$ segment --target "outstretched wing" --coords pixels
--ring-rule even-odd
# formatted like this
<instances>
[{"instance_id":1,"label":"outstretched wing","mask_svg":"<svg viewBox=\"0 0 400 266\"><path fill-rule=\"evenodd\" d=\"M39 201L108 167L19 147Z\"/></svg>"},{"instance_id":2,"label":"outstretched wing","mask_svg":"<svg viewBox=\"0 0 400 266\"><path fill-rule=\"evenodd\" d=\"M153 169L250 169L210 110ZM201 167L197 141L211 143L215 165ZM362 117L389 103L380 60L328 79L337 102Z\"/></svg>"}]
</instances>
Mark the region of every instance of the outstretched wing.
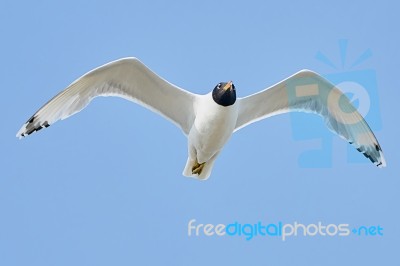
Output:
<instances>
[{"instance_id":1,"label":"outstretched wing","mask_svg":"<svg viewBox=\"0 0 400 266\"><path fill-rule=\"evenodd\" d=\"M321 115L324 119L325 123L329 129L345 139L354 146L375 164L379 167L384 167L386 164L381 148L376 138L367 123L345 95L332 84L316 73L308 70L303 70L290 77L262 91L244 98L238 98L239 110L239 114L235 130L237 130L259 120L275 115L294 111L301 112L309 112Z\"/></svg>"},{"instance_id":2,"label":"outstretched wing","mask_svg":"<svg viewBox=\"0 0 400 266\"><path fill-rule=\"evenodd\" d=\"M137 103L165 117L181 128L187 136L194 119L193 103L196 97L196 95L179 88L156 75L136 58L124 58L101 66L89 72L78 79L57 95L35 113L22 127L17 133L17 137L23 137L50 125L61 119L62 120L80 111L89 104L92 99L98 96L117 96Z\"/></svg>"}]
</instances>

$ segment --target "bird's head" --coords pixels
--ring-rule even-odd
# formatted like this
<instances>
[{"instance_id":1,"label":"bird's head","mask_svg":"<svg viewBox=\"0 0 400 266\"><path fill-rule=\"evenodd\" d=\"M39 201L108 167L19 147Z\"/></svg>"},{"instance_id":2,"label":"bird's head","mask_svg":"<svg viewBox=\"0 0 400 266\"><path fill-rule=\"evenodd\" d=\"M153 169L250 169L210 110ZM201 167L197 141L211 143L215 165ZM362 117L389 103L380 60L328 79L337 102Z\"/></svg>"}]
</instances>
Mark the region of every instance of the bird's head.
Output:
<instances>
[{"instance_id":1,"label":"bird's head","mask_svg":"<svg viewBox=\"0 0 400 266\"><path fill-rule=\"evenodd\" d=\"M212 96L214 101L218 104L224 106L229 106L234 104L236 100L236 92L235 87L232 81L228 81L230 82L221 82L216 85L212 92Z\"/></svg>"}]
</instances>

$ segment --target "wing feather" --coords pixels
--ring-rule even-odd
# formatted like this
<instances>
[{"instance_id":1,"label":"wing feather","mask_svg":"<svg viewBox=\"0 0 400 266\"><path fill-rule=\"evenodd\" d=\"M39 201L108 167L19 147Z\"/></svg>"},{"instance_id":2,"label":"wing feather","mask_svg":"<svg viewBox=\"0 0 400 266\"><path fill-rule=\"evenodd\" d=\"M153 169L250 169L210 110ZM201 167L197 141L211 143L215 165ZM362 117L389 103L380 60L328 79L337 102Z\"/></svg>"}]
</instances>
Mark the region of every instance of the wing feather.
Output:
<instances>
[{"instance_id":1,"label":"wing feather","mask_svg":"<svg viewBox=\"0 0 400 266\"><path fill-rule=\"evenodd\" d=\"M188 134L194 119L193 103L197 95L182 89L166 81L154 73L136 58L125 58L108 63L87 73L75 81L64 90L54 97L41 108L27 121L17 133L17 137L21 138L66 118L80 111L88 105L93 98L100 96L114 96L124 98L139 104L165 117L181 128L186 135Z\"/></svg>"},{"instance_id":2,"label":"wing feather","mask_svg":"<svg viewBox=\"0 0 400 266\"><path fill-rule=\"evenodd\" d=\"M384 167L386 164L381 148L375 136L367 123L361 115L351 103L345 95L331 83L316 73L308 70L303 70L290 77L262 91L244 98L238 99L239 109L239 114L236 125L235 131L259 120L279 114L290 112L308 112L317 114L323 117L325 123L329 129L352 144L357 150L379 167Z\"/></svg>"}]
</instances>

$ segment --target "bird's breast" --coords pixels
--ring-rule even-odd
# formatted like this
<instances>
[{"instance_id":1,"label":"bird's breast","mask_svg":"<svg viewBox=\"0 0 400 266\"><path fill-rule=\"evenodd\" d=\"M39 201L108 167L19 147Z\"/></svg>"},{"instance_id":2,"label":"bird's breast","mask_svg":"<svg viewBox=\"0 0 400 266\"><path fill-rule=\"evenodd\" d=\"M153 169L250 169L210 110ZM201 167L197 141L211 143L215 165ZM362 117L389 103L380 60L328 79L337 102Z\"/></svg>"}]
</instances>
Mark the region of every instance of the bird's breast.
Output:
<instances>
[{"instance_id":1,"label":"bird's breast","mask_svg":"<svg viewBox=\"0 0 400 266\"><path fill-rule=\"evenodd\" d=\"M225 107L217 104L210 97L204 99L198 103L196 110L196 117L191 131L189 135L190 140L198 150L208 151L212 153L212 151L221 149L231 135L235 127L238 114L237 106L235 105Z\"/></svg>"}]
</instances>

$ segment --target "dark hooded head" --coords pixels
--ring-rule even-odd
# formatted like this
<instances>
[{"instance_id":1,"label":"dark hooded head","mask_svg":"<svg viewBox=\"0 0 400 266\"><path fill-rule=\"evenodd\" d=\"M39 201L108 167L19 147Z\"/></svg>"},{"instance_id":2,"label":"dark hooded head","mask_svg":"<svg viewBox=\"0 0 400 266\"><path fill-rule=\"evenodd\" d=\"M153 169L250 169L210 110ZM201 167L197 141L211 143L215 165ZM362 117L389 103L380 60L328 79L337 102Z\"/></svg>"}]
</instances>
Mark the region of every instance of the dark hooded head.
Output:
<instances>
[{"instance_id":1,"label":"dark hooded head","mask_svg":"<svg viewBox=\"0 0 400 266\"><path fill-rule=\"evenodd\" d=\"M221 82L217 84L212 93L213 100L218 104L222 106L229 106L234 104L236 100L236 92L235 87L232 82L232 81L228 82Z\"/></svg>"}]
</instances>

